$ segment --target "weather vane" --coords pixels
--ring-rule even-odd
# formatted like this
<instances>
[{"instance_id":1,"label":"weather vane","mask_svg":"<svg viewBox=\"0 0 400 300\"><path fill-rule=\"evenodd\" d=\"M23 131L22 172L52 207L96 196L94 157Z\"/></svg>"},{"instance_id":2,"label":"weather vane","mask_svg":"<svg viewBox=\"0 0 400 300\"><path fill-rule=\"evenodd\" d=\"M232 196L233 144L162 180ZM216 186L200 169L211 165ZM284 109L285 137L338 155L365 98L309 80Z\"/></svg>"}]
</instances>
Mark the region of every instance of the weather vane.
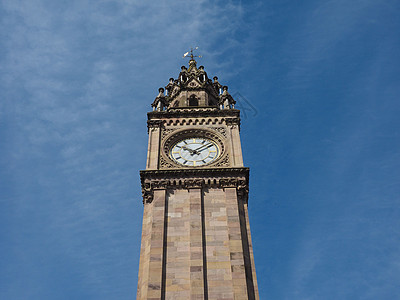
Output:
<instances>
[{"instance_id":1,"label":"weather vane","mask_svg":"<svg viewBox=\"0 0 400 300\"><path fill-rule=\"evenodd\" d=\"M190 56L191 60L193 60L195 56L196 57L201 58L202 56L193 55L193 51L198 49L198 47L192 48L191 46L191 50L185 53L184 52L183 58L184 58L188 56Z\"/></svg>"}]
</instances>

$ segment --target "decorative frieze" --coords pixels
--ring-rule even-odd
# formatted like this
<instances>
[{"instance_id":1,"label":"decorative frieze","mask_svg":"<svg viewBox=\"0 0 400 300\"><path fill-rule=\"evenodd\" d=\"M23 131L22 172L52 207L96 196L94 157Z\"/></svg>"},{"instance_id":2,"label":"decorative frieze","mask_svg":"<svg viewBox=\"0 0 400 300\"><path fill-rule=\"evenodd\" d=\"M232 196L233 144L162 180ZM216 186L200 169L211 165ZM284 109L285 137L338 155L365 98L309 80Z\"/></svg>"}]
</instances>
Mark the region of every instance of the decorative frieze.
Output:
<instances>
[{"instance_id":1,"label":"decorative frieze","mask_svg":"<svg viewBox=\"0 0 400 300\"><path fill-rule=\"evenodd\" d=\"M193 170L189 169L173 170L148 170L140 171L142 189L143 203L152 203L154 190L159 189L174 189L207 188L237 188L238 196L247 203L247 199L249 179L249 168L223 168L221 169L199 169Z\"/></svg>"},{"instance_id":2,"label":"decorative frieze","mask_svg":"<svg viewBox=\"0 0 400 300\"><path fill-rule=\"evenodd\" d=\"M173 108L166 111L154 111L148 113L148 124L152 121L158 121L162 120L164 126L171 126L194 125L202 125L225 124L227 122L232 123L231 119L238 124L236 120L240 120L240 111L235 109L231 109L221 110L215 107L200 107L198 108Z\"/></svg>"},{"instance_id":3,"label":"decorative frieze","mask_svg":"<svg viewBox=\"0 0 400 300\"><path fill-rule=\"evenodd\" d=\"M192 126L202 125L200 126L209 125L226 125L232 128L235 126L240 126L240 117L235 117L221 118L223 117L216 118L209 117L207 118L197 118L163 119L149 119L147 123L148 123L148 128L158 127L165 126L187 126L194 125ZM223 128L221 127L215 127L218 128Z\"/></svg>"},{"instance_id":4,"label":"decorative frieze","mask_svg":"<svg viewBox=\"0 0 400 300\"><path fill-rule=\"evenodd\" d=\"M164 127L165 126L174 126L199 125L203 126L204 125L208 125L223 124L224 119L222 118L186 118L184 119L167 119L163 120Z\"/></svg>"},{"instance_id":5,"label":"decorative frieze","mask_svg":"<svg viewBox=\"0 0 400 300\"><path fill-rule=\"evenodd\" d=\"M184 182L183 186L187 189L192 188L200 188L204 186L204 182L206 182L202 179L185 179Z\"/></svg>"},{"instance_id":6,"label":"decorative frieze","mask_svg":"<svg viewBox=\"0 0 400 300\"><path fill-rule=\"evenodd\" d=\"M236 109L221 110L217 107L196 107L198 108L190 107L185 107L183 108L171 108L166 111L153 111L148 113L148 119L163 119L186 118L191 118L212 117L240 117L240 111Z\"/></svg>"}]
</instances>

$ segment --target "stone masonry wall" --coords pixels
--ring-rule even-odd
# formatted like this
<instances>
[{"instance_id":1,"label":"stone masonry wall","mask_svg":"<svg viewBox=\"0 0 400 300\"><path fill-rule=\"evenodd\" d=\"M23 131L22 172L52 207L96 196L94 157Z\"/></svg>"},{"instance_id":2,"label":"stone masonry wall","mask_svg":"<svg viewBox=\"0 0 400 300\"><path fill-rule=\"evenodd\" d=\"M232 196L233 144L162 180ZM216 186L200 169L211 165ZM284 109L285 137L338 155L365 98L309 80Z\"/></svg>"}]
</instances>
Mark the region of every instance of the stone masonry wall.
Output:
<instances>
[{"instance_id":1,"label":"stone masonry wall","mask_svg":"<svg viewBox=\"0 0 400 300\"><path fill-rule=\"evenodd\" d=\"M198 188L185 189L156 190L153 202L145 204L143 226L142 242L137 299L224 299L228 300L247 299L259 299L255 277L254 262L252 253L247 214L247 205L238 197L236 188Z\"/></svg>"}]
</instances>

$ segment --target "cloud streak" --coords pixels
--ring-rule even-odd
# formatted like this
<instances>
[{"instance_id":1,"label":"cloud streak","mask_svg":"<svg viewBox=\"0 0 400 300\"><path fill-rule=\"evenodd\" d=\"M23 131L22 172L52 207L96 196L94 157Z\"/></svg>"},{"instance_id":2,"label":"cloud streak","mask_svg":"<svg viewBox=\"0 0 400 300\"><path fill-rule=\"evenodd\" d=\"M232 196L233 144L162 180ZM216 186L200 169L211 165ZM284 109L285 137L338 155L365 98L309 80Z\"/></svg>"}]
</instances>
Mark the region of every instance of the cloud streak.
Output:
<instances>
[{"instance_id":1,"label":"cloud streak","mask_svg":"<svg viewBox=\"0 0 400 300\"><path fill-rule=\"evenodd\" d=\"M186 64L178 55L197 44L210 65L218 61L213 56L232 51L239 46L235 33L241 25L242 6L233 2L219 3L200 1L193 3L185 1L167 2L161 1L144 3L139 1L76 1L61 3L39 0L23 1L3 1L0 9L2 29L0 33L2 48L0 55L0 85L3 96L0 106L3 118L8 121L1 129L1 136L7 135L7 145L0 150L3 179L8 177L3 190L8 192L2 203L2 225L11 231L2 237L2 243L8 246L1 253L10 260L1 264L3 270L7 270L7 277L1 276L7 286L0 292L1 298L79 299L125 299L134 297L137 274L142 209L137 170L144 168L146 149L146 113L159 85L165 85L171 76L177 76L180 64ZM227 70L232 61L215 67ZM125 274L124 279L114 274Z\"/></svg>"}]
</instances>

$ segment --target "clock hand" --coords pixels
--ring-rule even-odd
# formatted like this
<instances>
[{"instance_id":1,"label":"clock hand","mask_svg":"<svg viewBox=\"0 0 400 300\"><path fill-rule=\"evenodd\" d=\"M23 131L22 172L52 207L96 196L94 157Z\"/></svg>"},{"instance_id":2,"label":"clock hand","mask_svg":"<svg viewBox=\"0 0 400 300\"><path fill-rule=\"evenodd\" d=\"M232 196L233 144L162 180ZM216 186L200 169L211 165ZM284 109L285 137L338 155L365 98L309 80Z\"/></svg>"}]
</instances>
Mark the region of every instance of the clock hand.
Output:
<instances>
[{"instance_id":1,"label":"clock hand","mask_svg":"<svg viewBox=\"0 0 400 300\"><path fill-rule=\"evenodd\" d=\"M212 145L214 144L210 143L205 145L198 147L200 148L195 149L195 151L199 151L199 152L211 146ZM204 149L200 150L201 148L205 147Z\"/></svg>"},{"instance_id":2,"label":"clock hand","mask_svg":"<svg viewBox=\"0 0 400 300\"><path fill-rule=\"evenodd\" d=\"M185 150L189 151L192 155L193 150L189 148L185 147L187 146L182 146L183 151L184 150Z\"/></svg>"},{"instance_id":3,"label":"clock hand","mask_svg":"<svg viewBox=\"0 0 400 300\"><path fill-rule=\"evenodd\" d=\"M187 148L186 146L182 146L182 149L185 150L189 151L189 152L191 155L196 154L198 154L198 151L193 149Z\"/></svg>"},{"instance_id":4,"label":"clock hand","mask_svg":"<svg viewBox=\"0 0 400 300\"><path fill-rule=\"evenodd\" d=\"M211 143L210 144L203 146L195 150L198 151L199 153L208 148L214 145ZM205 147L202 149L200 148ZM199 150L200 149L202 150Z\"/></svg>"}]
</instances>

